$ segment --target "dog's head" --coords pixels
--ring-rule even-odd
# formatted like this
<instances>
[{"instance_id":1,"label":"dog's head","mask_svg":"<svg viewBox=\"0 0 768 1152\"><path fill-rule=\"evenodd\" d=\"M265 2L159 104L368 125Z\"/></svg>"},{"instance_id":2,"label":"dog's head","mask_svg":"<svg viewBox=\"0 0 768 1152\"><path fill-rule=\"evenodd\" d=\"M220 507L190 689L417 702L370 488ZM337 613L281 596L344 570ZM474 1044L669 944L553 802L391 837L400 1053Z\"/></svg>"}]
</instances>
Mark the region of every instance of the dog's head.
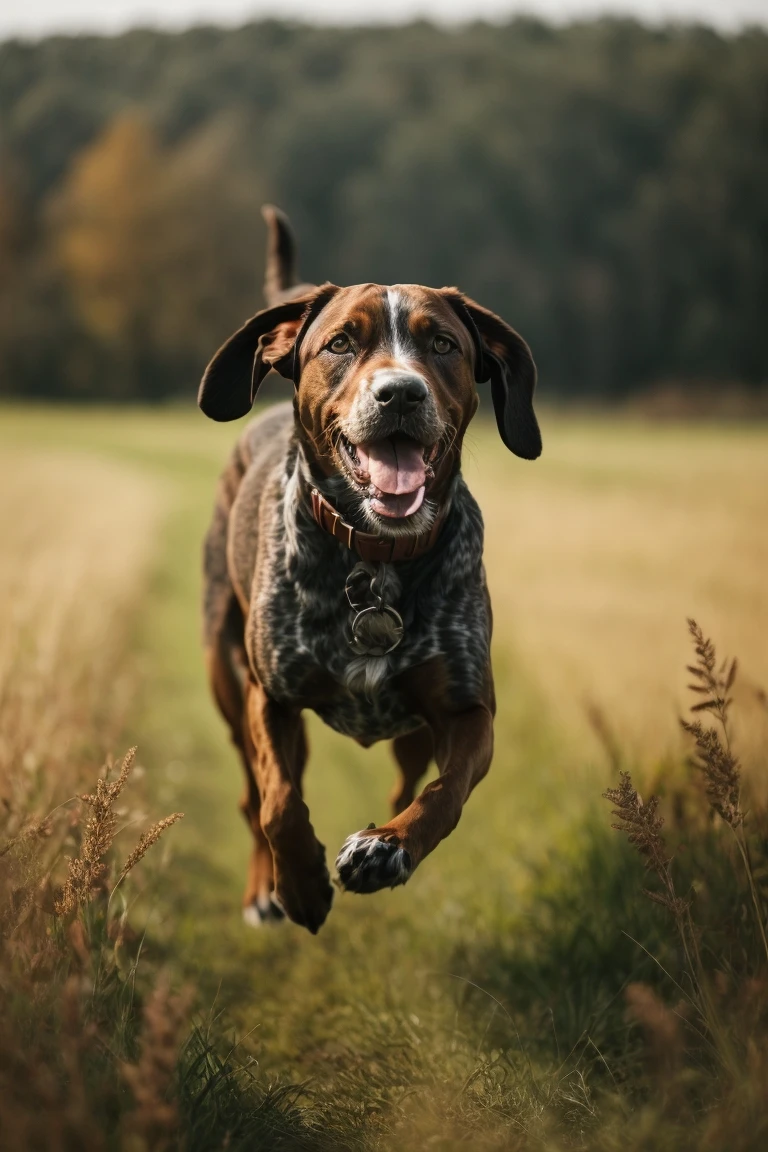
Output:
<instances>
[{"instance_id":1,"label":"dog's head","mask_svg":"<svg viewBox=\"0 0 768 1152\"><path fill-rule=\"evenodd\" d=\"M271 368L295 382L297 414L312 468L322 476L338 478L349 496L356 497L367 527L385 533L423 530L428 509L438 504L458 466L464 433L478 405L476 384L490 380L498 430L507 448L520 457L533 460L541 453L541 439L532 403L537 371L525 341L498 317L451 288L437 290L415 285L382 286L371 284L340 288L329 284L257 314L227 341L208 366L198 395L201 409L214 420L231 420L249 412L261 380Z\"/></svg>"}]
</instances>

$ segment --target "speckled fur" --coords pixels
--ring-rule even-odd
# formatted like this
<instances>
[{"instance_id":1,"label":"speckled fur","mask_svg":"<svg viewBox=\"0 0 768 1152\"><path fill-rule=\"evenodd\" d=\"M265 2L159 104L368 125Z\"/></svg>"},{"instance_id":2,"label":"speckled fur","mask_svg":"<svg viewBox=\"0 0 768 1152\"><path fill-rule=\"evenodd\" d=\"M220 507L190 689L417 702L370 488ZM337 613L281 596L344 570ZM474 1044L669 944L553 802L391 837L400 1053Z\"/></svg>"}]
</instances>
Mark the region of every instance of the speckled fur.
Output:
<instances>
[{"instance_id":1,"label":"speckled fur","mask_svg":"<svg viewBox=\"0 0 768 1152\"><path fill-rule=\"evenodd\" d=\"M436 546L425 557L396 565L389 585L401 590L392 603L405 621L404 641L389 657L356 658L349 645L352 614L344 592L347 576L359 558L317 526L308 510L306 470L290 404L278 405L251 423L243 434L223 479L205 551L207 635L216 635L236 596L244 621L244 652L256 678L276 701L313 709L328 725L366 745L413 730L422 722L400 682L403 672L442 655L451 703L459 710L481 702L488 664L491 623L482 558L483 526L480 511L459 473L453 481L449 509ZM338 500L330 480L325 495Z\"/></svg>"},{"instance_id":2,"label":"speckled fur","mask_svg":"<svg viewBox=\"0 0 768 1152\"><path fill-rule=\"evenodd\" d=\"M414 284L298 285L292 232L280 210L264 210L270 233L266 282L267 307L245 322L214 355L202 378L197 401L205 415L221 422L249 413L261 380L271 368L294 385L294 404L272 407L244 430L220 482L205 549L205 649L211 689L243 762L246 788L240 807L254 837L243 902L246 921L254 926L284 916L315 933L325 921L333 899L324 846L317 839L301 789L307 753L301 710L312 709L332 727L366 745L390 738L400 777L390 797L392 818L348 835L336 857L337 885L347 892L367 893L402 884L456 825L469 795L491 767L496 703L489 655L491 614L482 561L483 519L459 472L463 437L478 405L477 385L488 380L499 434L510 452L532 461L542 449L533 405L536 368L526 342L500 318L453 288L433 289ZM311 514L311 487L316 486L349 526L382 537L421 536L440 517L438 540L423 557L389 566L368 564L317 525ZM397 456L399 437L422 449L422 486L403 490L381 479L387 440ZM396 615L360 618L352 646L354 611L345 595L347 582L357 608L373 606L376 594L403 619L402 635ZM433 759L439 776L418 788ZM365 655L366 649L386 650L394 639L400 642L383 657ZM398 511L403 496L410 496L409 512ZM365 447L380 444L378 458Z\"/></svg>"}]
</instances>

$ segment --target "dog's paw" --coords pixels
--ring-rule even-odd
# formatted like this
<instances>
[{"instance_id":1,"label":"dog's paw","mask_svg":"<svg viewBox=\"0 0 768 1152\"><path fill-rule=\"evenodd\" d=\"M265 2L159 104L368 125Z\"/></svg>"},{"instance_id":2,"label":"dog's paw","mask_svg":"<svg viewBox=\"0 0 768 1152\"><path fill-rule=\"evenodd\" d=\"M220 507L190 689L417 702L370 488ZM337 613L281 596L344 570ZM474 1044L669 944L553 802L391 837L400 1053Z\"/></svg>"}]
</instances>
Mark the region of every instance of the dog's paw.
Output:
<instances>
[{"instance_id":1,"label":"dog's paw","mask_svg":"<svg viewBox=\"0 0 768 1152\"><path fill-rule=\"evenodd\" d=\"M244 906L242 912L244 923L252 928L259 928L265 926L273 926L285 918L285 912L273 892L270 896L261 896L252 902Z\"/></svg>"},{"instance_id":2,"label":"dog's paw","mask_svg":"<svg viewBox=\"0 0 768 1152\"><path fill-rule=\"evenodd\" d=\"M392 888L405 883L412 873L411 858L407 850L399 846L397 841L380 838L368 831L352 834L343 844L336 861L339 885L345 890L358 893L370 893L385 888Z\"/></svg>"},{"instance_id":3,"label":"dog's paw","mask_svg":"<svg viewBox=\"0 0 768 1152\"><path fill-rule=\"evenodd\" d=\"M325 921L332 905L333 892L328 871L323 859L321 866L312 871L302 872L295 875L281 868L276 860L275 880L279 903L287 917L296 924L309 930L312 934L316 934ZM272 900L277 899L273 893Z\"/></svg>"}]
</instances>

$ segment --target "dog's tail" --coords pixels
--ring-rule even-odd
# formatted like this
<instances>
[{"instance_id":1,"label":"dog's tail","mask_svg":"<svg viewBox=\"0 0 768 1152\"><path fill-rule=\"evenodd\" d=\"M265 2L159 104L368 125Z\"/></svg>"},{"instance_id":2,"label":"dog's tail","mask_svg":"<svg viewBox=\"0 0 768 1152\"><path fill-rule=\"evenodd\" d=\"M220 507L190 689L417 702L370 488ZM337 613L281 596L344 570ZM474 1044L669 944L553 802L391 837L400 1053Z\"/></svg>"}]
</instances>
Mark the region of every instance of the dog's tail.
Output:
<instances>
[{"instance_id":1,"label":"dog's tail","mask_svg":"<svg viewBox=\"0 0 768 1152\"><path fill-rule=\"evenodd\" d=\"M286 215L279 208L266 203L261 211L268 228L267 250L265 272L264 294L268 307L276 304L300 282L297 270L297 254L295 238Z\"/></svg>"}]
</instances>

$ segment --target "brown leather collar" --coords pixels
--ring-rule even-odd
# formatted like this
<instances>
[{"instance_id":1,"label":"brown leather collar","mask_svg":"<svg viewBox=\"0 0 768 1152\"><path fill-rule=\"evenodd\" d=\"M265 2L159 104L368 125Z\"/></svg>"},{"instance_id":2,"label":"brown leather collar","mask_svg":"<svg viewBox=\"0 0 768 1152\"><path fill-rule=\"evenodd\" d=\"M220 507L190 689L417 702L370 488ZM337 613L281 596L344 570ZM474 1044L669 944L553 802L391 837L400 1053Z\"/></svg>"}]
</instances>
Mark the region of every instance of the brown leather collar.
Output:
<instances>
[{"instance_id":1,"label":"brown leather collar","mask_svg":"<svg viewBox=\"0 0 768 1152\"><path fill-rule=\"evenodd\" d=\"M362 560L368 562L394 562L413 559L422 556L432 548L438 537L444 517L442 508L430 529L416 536L385 537L359 531L344 521L335 508L314 486L311 492L311 504L313 517L320 527L359 555Z\"/></svg>"}]
</instances>

